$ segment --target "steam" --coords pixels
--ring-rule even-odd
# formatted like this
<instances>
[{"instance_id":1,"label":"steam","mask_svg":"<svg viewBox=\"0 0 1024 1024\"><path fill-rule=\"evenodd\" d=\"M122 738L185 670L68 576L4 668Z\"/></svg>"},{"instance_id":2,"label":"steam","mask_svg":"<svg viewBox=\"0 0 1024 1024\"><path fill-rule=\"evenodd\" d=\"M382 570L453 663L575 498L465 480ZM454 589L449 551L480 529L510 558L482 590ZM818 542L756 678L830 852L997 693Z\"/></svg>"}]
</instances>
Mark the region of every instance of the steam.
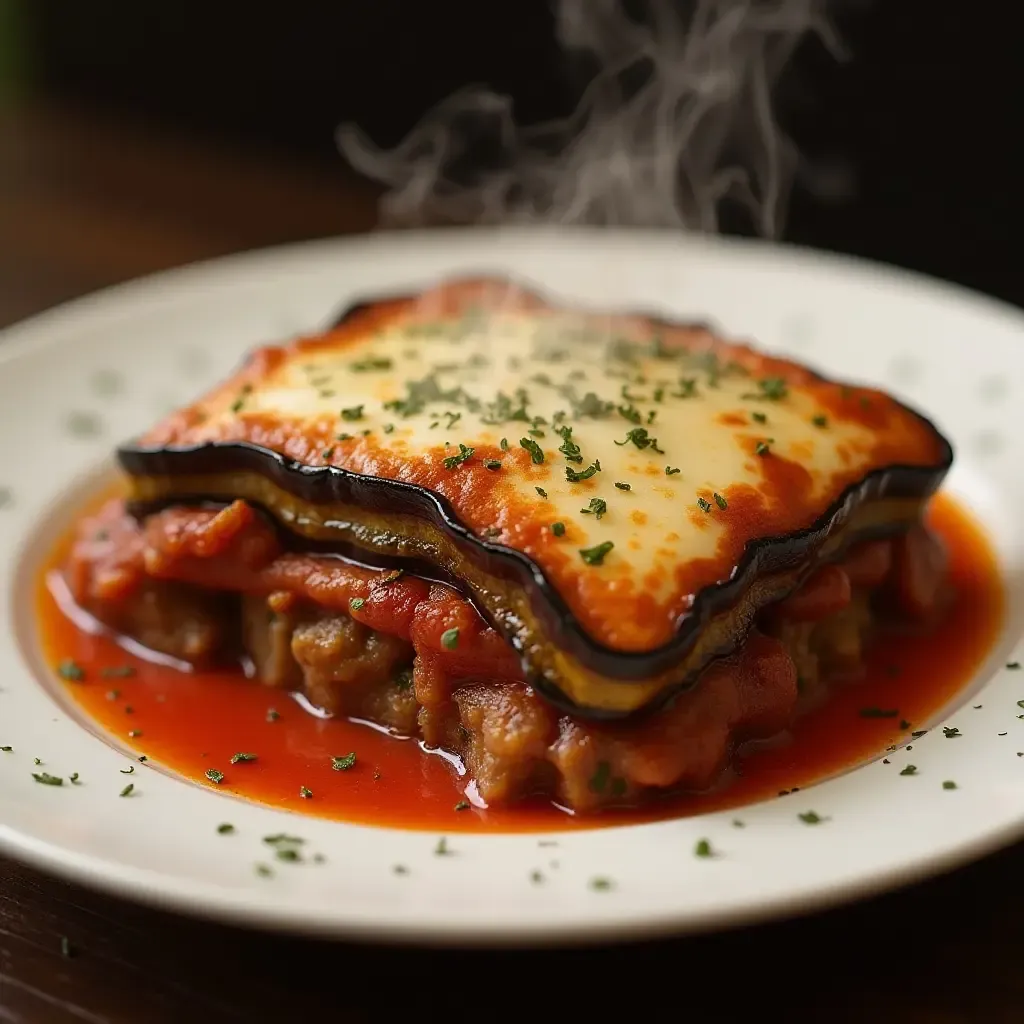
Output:
<instances>
[{"instance_id":1,"label":"steam","mask_svg":"<svg viewBox=\"0 0 1024 1024\"><path fill-rule=\"evenodd\" d=\"M574 112L565 119L526 127L516 125L510 98L472 86L439 103L394 150L378 149L350 124L339 128L337 144L356 170L386 186L380 212L383 223L397 227L445 223L538 223L680 228L701 232L717 232L724 201L744 207L760 235L775 237L781 229L797 154L777 124L772 107L774 84L798 43L813 33L835 54L837 42L822 10L827 0L647 0L639 17L625 8L639 6L627 0L556 0L556 28L561 47L587 57L596 70Z\"/></svg>"}]
</instances>

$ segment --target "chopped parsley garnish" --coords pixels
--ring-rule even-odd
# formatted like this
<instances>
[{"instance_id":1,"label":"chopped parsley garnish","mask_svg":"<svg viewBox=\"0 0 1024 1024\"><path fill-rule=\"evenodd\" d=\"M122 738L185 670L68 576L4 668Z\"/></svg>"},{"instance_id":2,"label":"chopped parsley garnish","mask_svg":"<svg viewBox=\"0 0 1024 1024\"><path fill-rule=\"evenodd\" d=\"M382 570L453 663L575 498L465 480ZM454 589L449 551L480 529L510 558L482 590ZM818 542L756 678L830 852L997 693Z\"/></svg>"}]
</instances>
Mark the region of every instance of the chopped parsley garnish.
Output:
<instances>
[{"instance_id":1,"label":"chopped parsley garnish","mask_svg":"<svg viewBox=\"0 0 1024 1024\"><path fill-rule=\"evenodd\" d=\"M589 503L588 507L579 511L584 514L594 514L599 521L607 511L607 504L604 499L596 498L592 498Z\"/></svg>"},{"instance_id":2,"label":"chopped parsley garnish","mask_svg":"<svg viewBox=\"0 0 1024 1024\"><path fill-rule=\"evenodd\" d=\"M555 536L563 536L566 531L565 523L558 521L553 523L551 527L552 531Z\"/></svg>"},{"instance_id":3,"label":"chopped parsley garnish","mask_svg":"<svg viewBox=\"0 0 1024 1024\"><path fill-rule=\"evenodd\" d=\"M608 891L612 889L614 884L611 879L604 877L596 877L591 879L589 885L592 890L597 891Z\"/></svg>"},{"instance_id":4,"label":"chopped parsley garnish","mask_svg":"<svg viewBox=\"0 0 1024 1024\"><path fill-rule=\"evenodd\" d=\"M812 417L811 423L817 427L822 428L827 427L828 423L827 417L821 413Z\"/></svg>"},{"instance_id":5,"label":"chopped parsley garnish","mask_svg":"<svg viewBox=\"0 0 1024 1024\"><path fill-rule=\"evenodd\" d=\"M681 473L681 469L677 468L670 467L666 467L665 472L666 476L676 475Z\"/></svg>"},{"instance_id":6,"label":"chopped parsley garnish","mask_svg":"<svg viewBox=\"0 0 1024 1024\"><path fill-rule=\"evenodd\" d=\"M500 442L500 448L505 451L509 450L509 443L507 438L503 437Z\"/></svg>"},{"instance_id":7,"label":"chopped parsley garnish","mask_svg":"<svg viewBox=\"0 0 1024 1024\"><path fill-rule=\"evenodd\" d=\"M639 410L631 403L627 406L619 406L617 411L624 419L635 424L640 424L642 421L642 416Z\"/></svg>"},{"instance_id":8,"label":"chopped parsley garnish","mask_svg":"<svg viewBox=\"0 0 1024 1024\"><path fill-rule=\"evenodd\" d=\"M141 730L130 730L127 734L129 738L138 738L142 736Z\"/></svg>"},{"instance_id":9,"label":"chopped parsley garnish","mask_svg":"<svg viewBox=\"0 0 1024 1024\"><path fill-rule=\"evenodd\" d=\"M340 413L341 417L344 421L351 422L357 421L363 418L364 410L364 405L361 404L350 408L343 408Z\"/></svg>"},{"instance_id":10,"label":"chopped parsley garnish","mask_svg":"<svg viewBox=\"0 0 1024 1024\"><path fill-rule=\"evenodd\" d=\"M901 770L899 774L902 776L909 776L917 774L917 768L914 764L909 764Z\"/></svg>"},{"instance_id":11,"label":"chopped parsley garnish","mask_svg":"<svg viewBox=\"0 0 1024 1024\"><path fill-rule=\"evenodd\" d=\"M251 753L237 752L231 756L230 763L233 764L256 761L259 757L255 754Z\"/></svg>"},{"instance_id":12,"label":"chopped parsley garnish","mask_svg":"<svg viewBox=\"0 0 1024 1024\"><path fill-rule=\"evenodd\" d=\"M531 457L531 461L536 465L543 464L545 459L544 452L536 441L528 437L522 437L519 442L521 447L528 451Z\"/></svg>"},{"instance_id":13,"label":"chopped parsley garnish","mask_svg":"<svg viewBox=\"0 0 1024 1024\"><path fill-rule=\"evenodd\" d=\"M706 499L702 497L698 497L697 503L701 510L706 513L710 513L712 506Z\"/></svg>"},{"instance_id":14,"label":"chopped parsley garnish","mask_svg":"<svg viewBox=\"0 0 1024 1024\"><path fill-rule=\"evenodd\" d=\"M353 611L358 611L364 606L366 602L364 598L358 597L352 599L349 604L350 609Z\"/></svg>"},{"instance_id":15,"label":"chopped parsley garnish","mask_svg":"<svg viewBox=\"0 0 1024 1024\"><path fill-rule=\"evenodd\" d=\"M760 411L755 411L751 413L751 419L755 422L760 424L764 424L767 422L767 418L766 414Z\"/></svg>"},{"instance_id":16,"label":"chopped parsley garnish","mask_svg":"<svg viewBox=\"0 0 1024 1024\"><path fill-rule=\"evenodd\" d=\"M714 501L721 510L726 510L728 507L727 499L716 491L713 494Z\"/></svg>"},{"instance_id":17,"label":"chopped parsley garnish","mask_svg":"<svg viewBox=\"0 0 1024 1024\"><path fill-rule=\"evenodd\" d=\"M630 491L632 486L628 483L618 481L614 483L615 488L625 491Z\"/></svg>"},{"instance_id":18,"label":"chopped parsley garnish","mask_svg":"<svg viewBox=\"0 0 1024 1024\"><path fill-rule=\"evenodd\" d=\"M589 565L596 566L603 564L604 558L614 547L613 541L606 541L587 549L580 549L579 552L584 562Z\"/></svg>"},{"instance_id":19,"label":"chopped parsley garnish","mask_svg":"<svg viewBox=\"0 0 1024 1024\"><path fill-rule=\"evenodd\" d=\"M351 752L343 756L336 756L331 758L331 766L333 770L340 771L350 770L356 763L357 758L355 752Z\"/></svg>"},{"instance_id":20,"label":"chopped parsley garnish","mask_svg":"<svg viewBox=\"0 0 1024 1024\"><path fill-rule=\"evenodd\" d=\"M1013 661L1006 663L1006 669L1011 670L1021 670L1021 663L1018 661Z\"/></svg>"},{"instance_id":21,"label":"chopped parsley garnish","mask_svg":"<svg viewBox=\"0 0 1024 1024\"><path fill-rule=\"evenodd\" d=\"M454 627L444 631L441 635L441 646L448 651L457 649L459 638L459 627Z\"/></svg>"},{"instance_id":22,"label":"chopped parsley garnish","mask_svg":"<svg viewBox=\"0 0 1024 1024\"><path fill-rule=\"evenodd\" d=\"M579 464L583 461L580 447L571 438L572 428L565 424L557 429L558 434L563 438L563 443L558 449L568 460Z\"/></svg>"},{"instance_id":23,"label":"chopped parsley garnish","mask_svg":"<svg viewBox=\"0 0 1024 1024\"><path fill-rule=\"evenodd\" d=\"M312 798L313 794L311 790L305 786L300 786L299 794L301 798L306 799Z\"/></svg>"},{"instance_id":24,"label":"chopped parsley garnish","mask_svg":"<svg viewBox=\"0 0 1024 1024\"><path fill-rule=\"evenodd\" d=\"M391 358L376 356L370 356L362 360L350 364L350 368L355 372L364 372L391 369L393 364Z\"/></svg>"},{"instance_id":25,"label":"chopped parsley garnish","mask_svg":"<svg viewBox=\"0 0 1024 1024\"><path fill-rule=\"evenodd\" d=\"M764 441L758 441L755 445L754 451L756 455L763 456L769 454L770 450L768 443Z\"/></svg>"},{"instance_id":26,"label":"chopped parsley garnish","mask_svg":"<svg viewBox=\"0 0 1024 1024\"><path fill-rule=\"evenodd\" d=\"M278 721L281 716L279 712L273 708L269 708L266 714L266 722L271 723Z\"/></svg>"},{"instance_id":27,"label":"chopped parsley garnish","mask_svg":"<svg viewBox=\"0 0 1024 1024\"><path fill-rule=\"evenodd\" d=\"M235 826L230 823L223 823L217 826L217 833L221 835L233 834L235 831Z\"/></svg>"},{"instance_id":28,"label":"chopped parsley garnish","mask_svg":"<svg viewBox=\"0 0 1024 1024\"><path fill-rule=\"evenodd\" d=\"M443 460L443 464L446 469L452 470L472 457L476 449L459 443L459 454L447 457Z\"/></svg>"},{"instance_id":29,"label":"chopped parsley garnish","mask_svg":"<svg viewBox=\"0 0 1024 1024\"><path fill-rule=\"evenodd\" d=\"M534 488L538 494L543 498L548 499L548 494L544 488L538 486Z\"/></svg>"},{"instance_id":30,"label":"chopped parsley garnish","mask_svg":"<svg viewBox=\"0 0 1024 1024\"><path fill-rule=\"evenodd\" d=\"M13 746L9 745L5 745L0 747L0 752L13 752Z\"/></svg>"},{"instance_id":31,"label":"chopped parsley garnish","mask_svg":"<svg viewBox=\"0 0 1024 1024\"><path fill-rule=\"evenodd\" d=\"M502 464L499 460L489 459L483 462L484 468L494 471L502 469Z\"/></svg>"},{"instance_id":32,"label":"chopped parsley garnish","mask_svg":"<svg viewBox=\"0 0 1024 1024\"><path fill-rule=\"evenodd\" d=\"M956 738L963 735L957 727L943 727L943 734L945 738Z\"/></svg>"},{"instance_id":33,"label":"chopped parsley garnish","mask_svg":"<svg viewBox=\"0 0 1024 1024\"><path fill-rule=\"evenodd\" d=\"M709 840L705 839L701 839L695 844L694 855L701 858L710 858L713 854L712 848Z\"/></svg>"},{"instance_id":34,"label":"chopped parsley garnish","mask_svg":"<svg viewBox=\"0 0 1024 1024\"><path fill-rule=\"evenodd\" d=\"M263 837L263 842L268 845L273 847L286 846L300 846L304 844L305 840L300 837L294 836L284 833L277 833Z\"/></svg>"},{"instance_id":35,"label":"chopped parsley garnish","mask_svg":"<svg viewBox=\"0 0 1024 1024\"><path fill-rule=\"evenodd\" d=\"M953 790L957 788L956 782L952 780L947 780L942 783L942 788L945 790Z\"/></svg>"},{"instance_id":36,"label":"chopped parsley garnish","mask_svg":"<svg viewBox=\"0 0 1024 1024\"><path fill-rule=\"evenodd\" d=\"M104 667L101 671L102 678L126 678L133 677L136 673L136 669L132 666L126 664L121 666L112 666Z\"/></svg>"},{"instance_id":37,"label":"chopped parsley garnish","mask_svg":"<svg viewBox=\"0 0 1024 1024\"><path fill-rule=\"evenodd\" d=\"M658 446L656 438L650 437L646 428L642 427L636 427L627 432L625 440L621 442L615 441L614 443L619 446L624 446L632 442L640 451L649 447L654 451L664 455L664 453Z\"/></svg>"},{"instance_id":38,"label":"chopped parsley garnish","mask_svg":"<svg viewBox=\"0 0 1024 1024\"><path fill-rule=\"evenodd\" d=\"M680 391L671 393L671 397L683 398L683 399L695 397L697 393L696 388L697 383L696 378L683 378L679 380Z\"/></svg>"},{"instance_id":39,"label":"chopped parsley garnish","mask_svg":"<svg viewBox=\"0 0 1024 1024\"><path fill-rule=\"evenodd\" d=\"M69 781L73 784L79 784L80 776L78 772L74 772L69 775Z\"/></svg>"},{"instance_id":40,"label":"chopped parsley garnish","mask_svg":"<svg viewBox=\"0 0 1024 1024\"><path fill-rule=\"evenodd\" d=\"M742 828L746 827L744 822L739 819L733 819L732 823L733 827Z\"/></svg>"},{"instance_id":41,"label":"chopped parsley garnish","mask_svg":"<svg viewBox=\"0 0 1024 1024\"><path fill-rule=\"evenodd\" d=\"M272 869L267 865L262 863L257 863L254 868L257 875L261 877L271 877L273 873Z\"/></svg>"},{"instance_id":42,"label":"chopped parsley garnish","mask_svg":"<svg viewBox=\"0 0 1024 1024\"><path fill-rule=\"evenodd\" d=\"M470 809L471 805L468 801L464 800L459 800L454 806L454 810L458 811L462 811Z\"/></svg>"},{"instance_id":43,"label":"chopped parsley garnish","mask_svg":"<svg viewBox=\"0 0 1024 1024\"><path fill-rule=\"evenodd\" d=\"M224 779L224 774L218 770L211 768L206 771L205 775L208 779L216 784L222 783Z\"/></svg>"},{"instance_id":44,"label":"chopped parsley garnish","mask_svg":"<svg viewBox=\"0 0 1024 1024\"><path fill-rule=\"evenodd\" d=\"M615 406L613 402L602 400L593 392L587 392L582 399L575 399L572 389L563 390L564 396L568 398L572 405L574 415L578 418L602 418L607 416L614 410Z\"/></svg>"},{"instance_id":45,"label":"chopped parsley garnish","mask_svg":"<svg viewBox=\"0 0 1024 1024\"><path fill-rule=\"evenodd\" d=\"M788 393L786 382L781 378L766 378L757 382L758 393L748 393L741 396L745 399L766 400L777 401L786 397Z\"/></svg>"},{"instance_id":46,"label":"chopped parsley garnish","mask_svg":"<svg viewBox=\"0 0 1024 1024\"><path fill-rule=\"evenodd\" d=\"M898 709L885 709L873 706L860 708L859 715L863 718L872 719L895 718L899 713Z\"/></svg>"},{"instance_id":47,"label":"chopped parsley garnish","mask_svg":"<svg viewBox=\"0 0 1024 1024\"><path fill-rule=\"evenodd\" d=\"M448 846L446 837L440 837L434 849L434 854L438 856L443 856L448 855L452 852Z\"/></svg>"},{"instance_id":48,"label":"chopped parsley garnish","mask_svg":"<svg viewBox=\"0 0 1024 1024\"><path fill-rule=\"evenodd\" d=\"M129 783L122 789L119 795L121 797L127 797L131 795L134 791L134 783Z\"/></svg>"},{"instance_id":49,"label":"chopped parsley garnish","mask_svg":"<svg viewBox=\"0 0 1024 1024\"><path fill-rule=\"evenodd\" d=\"M38 783L51 786L63 786L63 778L52 775L46 772L32 773L32 778Z\"/></svg>"},{"instance_id":50,"label":"chopped parsley garnish","mask_svg":"<svg viewBox=\"0 0 1024 1024\"><path fill-rule=\"evenodd\" d=\"M569 482L580 482L589 479L602 469L599 460L595 460L594 462L582 471L576 471L569 467L565 467L566 480Z\"/></svg>"},{"instance_id":51,"label":"chopped parsley garnish","mask_svg":"<svg viewBox=\"0 0 1024 1024\"><path fill-rule=\"evenodd\" d=\"M57 667L57 671L61 678L70 681L82 681L85 677L85 671L79 664L72 659L68 658L60 662Z\"/></svg>"},{"instance_id":52,"label":"chopped parsley garnish","mask_svg":"<svg viewBox=\"0 0 1024 1024\"><path fill-rule=\"evenodd\" d=\"M385 423L382 427L383 433L388 434L393 433L394 429L394 424L390 423Z\"/></svg>"},{"instance_id":53,"label":"chopped parsley garnish","mask_svg":"<svg viewBox=\"0 0 1024 1024\"><path fill-rule=\"evenodd\" d=\"M135 765L130 765L128 769L119 770L119 773L129 775L134 774L135 770Z\"/></svg>"},{"instance_id":54,"label":"chopped parsley garnish","mask_svg":"<svg viewBox=\"0 0 1024 1024\"><path fill-rule=\"evenodd\" d=\"M328 447L323 450L321 454L323 459L328 460L332 458L335 449L332 447Z\"/></svg>"},{"instance_id":55,"label":"chopped parsley garnish","mask_svg":"<svg viewBox=\"0 0 1024 1024\"><path fill-rule=\"evenodd\" d=\"M827 820L816 812L812 810L811 811L803 812L798 814L799 820L808 825L814 825L822 823Z\"/></svg>"}]
</instances>

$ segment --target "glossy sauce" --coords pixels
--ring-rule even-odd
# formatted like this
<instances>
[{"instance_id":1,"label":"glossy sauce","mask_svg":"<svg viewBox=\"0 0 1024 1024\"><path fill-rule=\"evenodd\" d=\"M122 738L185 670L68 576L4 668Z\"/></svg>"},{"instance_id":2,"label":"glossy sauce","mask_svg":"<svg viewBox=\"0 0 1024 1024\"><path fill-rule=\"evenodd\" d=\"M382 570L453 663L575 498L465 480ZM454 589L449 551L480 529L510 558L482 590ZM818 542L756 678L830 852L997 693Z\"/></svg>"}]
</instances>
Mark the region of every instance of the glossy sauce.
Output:
<instances>
[{"instance_id":1,"label":"glossy sauce","mask_svg":"<svg viewBox=\"0 0 1024 1024\"><path fill-rule=\"evenodd\" d=\"M863 680L834 686L830 695L802 714L789 734L741 754L735 770L710 794L668 797L641 808L575 816L544 802L497 809L481 808L454 757L422 750L415 740L397 738L361 722L318 718L285 693L247 681L239 671L187 673L134 656L106 635L85 630L62 611L58 568L71 538L57 547L37 584L38 619L46 658L53 667L70 658L85 670L83 680L59 683L87 717L138 754L213 789L285 809L358 823L446 831L535 831L651 821L743 805L801 788L867 761L890 746L912 741L910 734L948 703L971 677L993 644L1001 626L1004 597L994 554L978 526L954 500L940 495L929 510L929 524L947 544L956 599L940 629L925 636L886 637L872 649ZM355 753L355 764L347 770L334 770L331 759ZM897 712L893 717L864 717L864 708ZM231 764L235 753L257 754L257 760ZM219 785L205 778L209 768L224 773ZM146 774L136 777L138 788L144 791Z\"/></svg>"}]
</instances>

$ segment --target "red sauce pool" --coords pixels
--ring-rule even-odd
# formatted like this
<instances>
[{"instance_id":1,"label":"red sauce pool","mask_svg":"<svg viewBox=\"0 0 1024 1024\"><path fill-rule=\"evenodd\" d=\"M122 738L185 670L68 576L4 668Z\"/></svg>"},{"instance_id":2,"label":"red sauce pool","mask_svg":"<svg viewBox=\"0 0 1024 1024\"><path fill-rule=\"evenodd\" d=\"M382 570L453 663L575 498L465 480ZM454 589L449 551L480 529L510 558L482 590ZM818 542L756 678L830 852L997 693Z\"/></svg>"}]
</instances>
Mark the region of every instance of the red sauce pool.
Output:
<instances>
[{"instance_id":1,"label":"red sauce pool","mask_svg":"<svg viewBox=\"0 0 1024 1024\"><path fill-rule=\"evenodd\" d=\"M790 733L766 746L746 751L738 762L742 775L733 775L710 794L670 797L645 807L576 817L544 802L502 809L455 808L467 799L465 778L445 755L423 751L415 740L394 738L358 721L318 719L286 694L247 681L239 671L185 673L132 656L109 637L84 631L64 614L51 586L70 539L57 546L38 581L35 601L46 660L55 666L68 657L86 670L83 681L61 683L70 699L97 725L153 761L216 790L293 811L353 822L436 831L538 831L654 821L753 803L813 783L867 761L891 745L899 744L954 697L989 652L1002 624L1004 593L993 551L978 526L956 502L941 494L930 507L929 522L948 544L956 600L940 630L927 636L886 638L872 650L864 680L835 687L827 700L800 716ZM348 771L333 770L331 758L356 753L356 762ZM896 718L863 717L864 708L899 709ZM230 763L237 752L256 753L257 761ZM224 773L219 786L205 778L208 768ZM110 672L129 666L135 674L112 678Z\"/></svg>"}]
</instances>

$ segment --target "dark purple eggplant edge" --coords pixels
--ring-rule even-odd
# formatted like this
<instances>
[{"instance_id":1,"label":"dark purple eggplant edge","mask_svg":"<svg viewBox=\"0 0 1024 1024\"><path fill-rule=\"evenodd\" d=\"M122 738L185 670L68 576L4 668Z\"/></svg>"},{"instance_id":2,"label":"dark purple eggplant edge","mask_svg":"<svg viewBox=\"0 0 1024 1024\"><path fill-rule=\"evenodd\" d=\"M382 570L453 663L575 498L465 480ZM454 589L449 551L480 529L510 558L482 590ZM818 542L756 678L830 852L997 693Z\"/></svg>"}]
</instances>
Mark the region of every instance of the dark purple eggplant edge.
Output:
<instances>
[{"instance_id":1,"label":"dark purple eggplant edge","mask_svg":"<svg viewBox=\"0 0 1024 1024\"><path fill-rule=\"evenodd\" d=\"M300 499L318 504L334 502L420 516L445 532L468 557L487 572L515 580L543 599L539 607L533 604L549 631L588 667L604 675L624 681L647 678L667 670L680 661L710 616L730 605L759 574L778 572L796 565L842 521L843 515L864 499L886 497L925 497L936 489L947 471L918 467L889 467L872 473L846 489L837 501L807 529L783 536L759 539L748 544L730 580L705 588L697 597L691 611L679 622L674 639L650 652L622 652L605 647L588 636L578 625L565 602L537 564L523 553L479 538L459 520L449 502L432 491L413 484L357 474L335 467L310 467L248 442L204 444L182 449L148 449L125 446L118 449L119 463L129 475L177 476L242 470L258 473ZM391 569L400 561L390 557L382 568ZM365 552L369 564L375 564L374 552ZM883 528L872 536L889 533Z\"/></svg>"},{"instance_id":2,"label":"dark purple eggplant edge","mask_svg":"<svg viewBox=\"0 0 1024 1024\"><path fill-rule=\"evenodd\" d=\"M337 501L362 507L375 505L380 511L420 515L447 534L463 551L487 572L514 580L530 590L533 606L552 638L590 670L627 684L666 672L683 659L710 618L730 606L759 575L778 572L798 564L863 500L889 497L926 498L938 489L954 461L953 446L930 419L897 399L897 406L920 421L941 443L942 457L932 466L892 465L873 471L848 487L808 528L778 537L761 538L748 543L729 580L703 588L690 611L679 619L673 640L648 652L624 652L605 647L584 632L559 593L536 563L520 552L479 538L461 522L449 502L440 495L414 484L358 474L336 467L311 467L249 442L212 442L180 448L146 448L128 443L117 448L117 460L128 475L175 475L214 473L240 469L259 473L293 495L313 503ZM415 300L416 294L394 294L352 304L331 321L335 328L381 302ZM380 556L360 548L360 561L386 569L404 565L413 572L417 561ZM619 315L642 316L659 326L715 327L706 323L672 321L656 314L620 310ZM735 648L735 644L712 655L672 692L686 688L711 661ZM552 694L549 682L536 681L561 707L579 711L563 694ZM857 541L890 536L894 531L883 526L874 531L858 531ZM588 709L593 717L611 717L597 709ZM831 379L804 365L819 380ZM393 500L377 501L378 494Z\"/></svg>"}]
</instances>

